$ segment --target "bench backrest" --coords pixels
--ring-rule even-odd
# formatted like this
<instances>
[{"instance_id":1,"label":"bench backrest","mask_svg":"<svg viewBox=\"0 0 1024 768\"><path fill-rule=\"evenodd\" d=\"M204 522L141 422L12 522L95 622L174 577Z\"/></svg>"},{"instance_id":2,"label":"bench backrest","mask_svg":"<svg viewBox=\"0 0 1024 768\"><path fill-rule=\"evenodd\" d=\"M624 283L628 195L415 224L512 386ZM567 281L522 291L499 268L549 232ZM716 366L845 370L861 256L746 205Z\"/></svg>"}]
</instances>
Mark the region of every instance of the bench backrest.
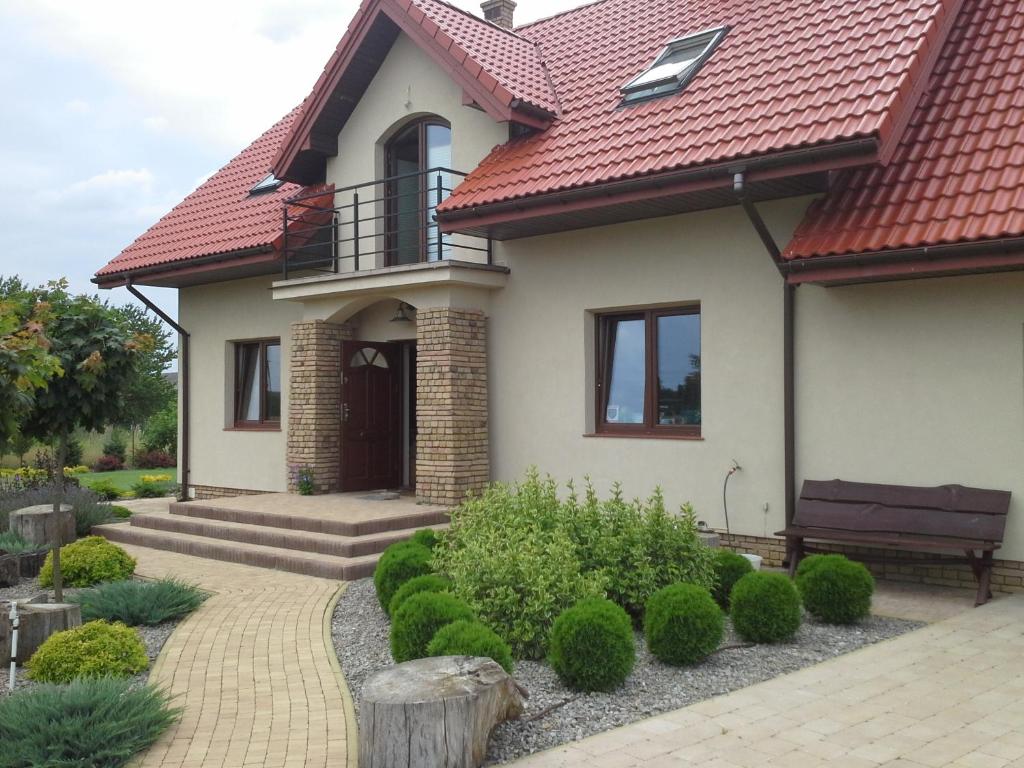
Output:
<instances>
[{"instance_id":1,"label":"bench backrest","mask_svg":"<svg viewBox=\"0 0 1024 768\"><path fill-rule=\"evenodd\" d=\"M805 480L792 524L801 527L872 533L893 533L957 538L985 542L1002 542L1011 492L950 485L935 487L899 486L841 481L837 479L829 481Z\"/></svg>"}]
</instances>

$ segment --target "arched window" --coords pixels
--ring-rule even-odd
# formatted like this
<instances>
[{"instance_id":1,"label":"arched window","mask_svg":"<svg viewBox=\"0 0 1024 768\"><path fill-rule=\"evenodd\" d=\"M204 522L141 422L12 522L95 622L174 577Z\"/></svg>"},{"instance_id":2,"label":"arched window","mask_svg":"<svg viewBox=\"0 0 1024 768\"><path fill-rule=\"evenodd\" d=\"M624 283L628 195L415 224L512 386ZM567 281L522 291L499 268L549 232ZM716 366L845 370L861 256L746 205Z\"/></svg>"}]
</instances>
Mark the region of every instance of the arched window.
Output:
<instances>
[{"instance_id":1,"label":"arched window","mask_svg":"<svg viewBox=\"0 0 1024 768\"><path fill-rule=\"evenodd\" d=\"M434 215L437 205L448 196L451 188L451 176L442 170L451 167L451 129L447 122L437 117L428 117L409 124L399 131L386 145L386 175L389 179L385 193L386 202L387 242L388 262L392 265L431 261L446 257L449 247L446 237L441 243Z\"/></svg>"}]
</instances>

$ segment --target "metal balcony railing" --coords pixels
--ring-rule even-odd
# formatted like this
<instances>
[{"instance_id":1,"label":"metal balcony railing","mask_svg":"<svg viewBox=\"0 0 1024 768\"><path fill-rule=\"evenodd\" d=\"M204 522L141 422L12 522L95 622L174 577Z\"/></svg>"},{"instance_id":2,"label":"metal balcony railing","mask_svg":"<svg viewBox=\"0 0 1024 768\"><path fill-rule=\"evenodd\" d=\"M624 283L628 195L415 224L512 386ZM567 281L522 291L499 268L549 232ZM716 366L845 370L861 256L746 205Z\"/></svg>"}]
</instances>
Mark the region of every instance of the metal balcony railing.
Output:
<instances>
[{"instance_id":1,"label":"metal balcony railing","mask_svg":"<svg viewBox=\"0 0 1024 768\"><path fill-rule=\"evenodd\" d=\"M425 171L399 175L332 190L308 194L286 201L283 213L283 279L296 272L338 273L451 259L491 264L492 260L491 240L485 237L442 233L436 222L435 209L466 174L446 168L432 168Z\"/></svg>"}]
</instances>

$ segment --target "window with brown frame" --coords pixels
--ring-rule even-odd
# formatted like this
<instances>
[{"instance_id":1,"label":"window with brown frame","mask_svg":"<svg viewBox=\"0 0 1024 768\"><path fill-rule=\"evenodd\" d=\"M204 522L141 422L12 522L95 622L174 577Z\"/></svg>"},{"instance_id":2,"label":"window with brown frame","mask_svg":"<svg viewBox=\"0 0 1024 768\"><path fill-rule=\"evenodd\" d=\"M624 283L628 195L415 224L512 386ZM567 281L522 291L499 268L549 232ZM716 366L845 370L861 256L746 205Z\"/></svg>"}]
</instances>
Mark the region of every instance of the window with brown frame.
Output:
<instances>
[{"instance_id":1,"label":"window with brown frame","mask_svg":"<svg viewBox=\"0 0 1024 768\"><path fill-rule=\"evenodd\" d=\"M641 310L597 316L597 411L596 426L599 433L613 435L699 437L701 433L700 364L700 306Z\"/></svg>"},{"instance_id":2,"label":"window with brown frame","mask_svg":"<svg viewBox=\"0 0 1024 768\"><path fill-rule=\"evenodd\" d=\"M281 353L279 339L260 340L235 343L235 428L279 428L281 408Z\"/></svg>"}]
</instances>

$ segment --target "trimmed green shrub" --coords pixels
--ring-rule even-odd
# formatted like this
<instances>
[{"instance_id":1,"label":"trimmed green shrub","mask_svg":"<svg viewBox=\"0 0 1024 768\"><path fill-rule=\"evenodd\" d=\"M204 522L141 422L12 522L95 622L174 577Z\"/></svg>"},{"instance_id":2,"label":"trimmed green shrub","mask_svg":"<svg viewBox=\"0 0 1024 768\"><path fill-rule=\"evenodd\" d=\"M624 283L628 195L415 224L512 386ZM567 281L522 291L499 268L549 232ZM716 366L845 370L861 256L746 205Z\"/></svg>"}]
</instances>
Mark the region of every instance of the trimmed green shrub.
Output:
<instances>
[{"instance_id":1,"label":"trimmed green shrub","mask_svg":"<svg viewBox=\"0 0 1024 768\"><path fill-rule=\"evenodd\" d=\"M123 494L120 488L113 481L106 479L88 481L85 483L86 487L98 495L103 501L113 501L119 499Z\"/></svg>"},{"instance_id":2,"label":"trimmed green shrub","mask_svg":"<svg viewBox=\"0 0 1024 768\"><path fill-rule=\"evenodd\" d=\"M34 680L53 683L67 683L74 679L110 676L125 677L139 673L149 666L145 647L138 632L134 629L121 623L109 623L102 621L92 621L75 628L53 634L40 646L28 661L28 676Z\"/></svg>"},{"instance_id":3,"label":"trimmed green shrub","mask_svg":"<svg viewBox=\"0 0 1024 768\"><path fill-rule=\"evenodd\" d=\"M128 579L134 572L137 561L121 548L100 536L89 536L61 548L61 565L64 585L72 587L87 587L101 582ZM52 562L52 551L47 556L39 576L41 586L48 587L53 585Z\"/></svg>"},{"instance_id":4,"label":"trimmed green shrub","mask_svg":"<svg viewBox=\"0 0 1024 768\"><path fill-rule=\"evenodd\" d=\"M802 560L797 570L796 585L807 611L821 621L833 624L849 624L857 622L869 614L874 586L874 578L863 564L851 561L842 555L814 555Z\"/></svg>"},{"instance_id":5,"label":"trimmed green shrub","mask_svg":"<svg viewBox=\"0 0 1024 768\"><path fill-rule=\"evenodd\" d=\"M171 494L173 489L173 484L169 482L163 482L140 480L131 486L132 492L136 498L160 498Z\"/></svg>"},{"instance_id":6,"label":"trimmed green shrub","mask_svg":"<svg viewBox=\"0 0 1024 768\"><path fill-rule=\"evenodd\" d=\"M749 642L762 643L781 642L792 638L801 624L801 613L800 598L792 581L785 574L769 572L754 572L742 577L733 588L731 595L731 617L734 628L741 637Z\"/></svg>"},{"instance_id":7,"label":"trimmed green shrub","mask_svg":"<svg viewBox=\"0 0 1024 768\"><path fill-rule=\"evenodd\" d=\"M0 768L27 768L31 766L86 768L97 766L116 768L127 765L133 755L149 747L180 715L180 709L171 707L168 694L152 686L134 686L132 681L113 678L75 680L68 685L41 685L0 699Z\"/></svg>"},{"instance_id":8,"label":"trimmed green shrub","mask_svg":"<svg viewBox=\"0 0 1024 768\"><path fill-rule=\"evenodd\" d=\"M513 661L510 647L493 631L478 621L472 620L459 620L443 626L434 636L427 647L427 656L466 656L491 658L510 674L513 672Z\"/></svg>"},{"instance_id":9,"label":"trimmed green shrub","mask_svg":"<svg viewBox=\"0 0 1024 768\"><path fill-rule=\"evenodd\" d=\"M83 621L103 620L123 622L129 626L154 625L184 616L197 609L208 597L207 593L192 585L173 579L164 579L156 581L138 581L128 580L105 583L70 596L69 601L80 604Z\"/></svg>"},{"instance_id":10,"label":"trimmed green shrub","mask_svg":"<svg viewBox=\"0 0 1024 768\"><path fill-rule=\"evenodd\" d=\"M448 593L421 592L411 596L399 607L392 620L390 638L392 654L395 661L399 663L425 657L427 653L427 647L437 632L446 625L459 620L475 620L474 612L462 601Z\"/></svg>"},{"instance_id":11,"label":"trimmed green shrub","mask_svg":"<svg viewBox=\"0 0 1024 768\"><path fill-rule=\"evenodd\" d=\"M391 545L384 550L375 569L373 578L378 599L382 608L388 612L391 599L403 584L414 577L430 573L431 550L424 546L410 541L403 541Z\"/></svg>"},{"instance_id":12,"label":"trimmed green shrub","mask_svg":"<svg viewBox=\"0 0 1024 768\"><path fill-rule=\"evenodd\" d=\"M32 551L34 548L30 546L26 540L17 533L13 531L4 531L0 533L0 550L12 554L19 554L25 552Z\"/></svg>"},{"instance_id":13,"label":"trimmed green shrub","mask_svg":"<svg viewBox=\"0 0 1024 768\"><path fill-rule=\"evenodd\" d=\"M445 577L434 574L426 574L414 577L405 582L395 593L388 605L388 612L392 617L404 601L412 595L421 592L450 592L452 587L451 581Z\"/></svg>"},{"instance_id":14,"label":"trimmed green shrub","mask_svg":"<svg viewBox=\"0 0 1024 768\"><path fill-rule=\"evenodd\" d=\"M724 629L724 617L722 611L705 588L690 584L676 584L661 589L650 598L645 611L644 628L647 645L653 655L663 662L674 665L685 665L697 663L717 649L722 640Z\"/></svg>"},{"instance_id":15,"label":"trimmed green shrub","mask_svg":"<svg viewBox=\"0 0 1024 768\"><path fill-rule=\"evenodd\" d=\"M123 506L117 505L111 505L109 509L112 516L119 519L126 519L130 518L132 514L131 510Z\"/></svg>"},{"instance_id":16,"label":"trimmed green shrub","mask_svg":"<svg viewBox=\"0 0 1024 768\"><path fill-rule=\"evenodd\" d=\"M591 598L580 602L562 613L555 621L551 632L548 660L560 679L571 688L584 691L610 691L620 686L632 671L635 661L635 641L631 619L624 609L609 600L602 598Z\"/></svg>"},{"instance_id":17,"label":"trimmed green shrub","mask_svg":"<svg viewBox=\"0 0 1024 768\"><path fill-rule=\"evenodd\" d=\"M437 533L434 529L425 528L415 532L409 540L415 543L423 545L432 550L440 540Z\"/></svg>"},{"instance_id":18,"label":"trimmed green shrub","mask_svg":"<svg viewBox=\"0 0 1024 768\"><path fill-rule=\"evenodd\" d=\"M715 587L712 594L715 600L723 610L729 611L729 597L733 587L738 580L754 570L752 565L748 559L730 550L720 548L715 554L713 565L716 578Z\"/></svg>"}]
</instances>

